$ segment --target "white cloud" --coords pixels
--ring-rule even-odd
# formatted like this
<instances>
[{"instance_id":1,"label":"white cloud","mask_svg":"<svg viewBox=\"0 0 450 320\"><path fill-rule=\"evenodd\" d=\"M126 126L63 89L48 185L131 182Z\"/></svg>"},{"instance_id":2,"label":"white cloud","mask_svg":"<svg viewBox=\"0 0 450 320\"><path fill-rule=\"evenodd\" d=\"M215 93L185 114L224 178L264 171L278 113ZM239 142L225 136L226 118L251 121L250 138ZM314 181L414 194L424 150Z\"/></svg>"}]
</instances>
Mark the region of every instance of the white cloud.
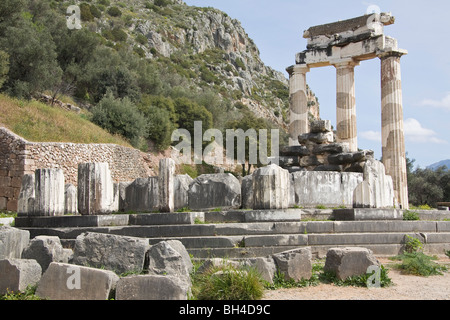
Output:
<instances>
[{"instance_id":1,"label":"white cloud","mask_svg":"<svg viewBox=\"0 0 450 320\"><path fill-rule=\"evenodd\" d=\"M364 131L359 134L360 137L364 139L377 142L381 142L381 132L373 131Z\"/></svg>"},{"instance_id":2,"label":"white cloud","mask_svg":"<svg viewBox=\"0 0 450 320\"><path fill-rule=\"evenodd\" d=\"M440 100L429 99L425 99L420 102L419 105L422 106L426 106L445 109L450 110L450 92L448 92L446 96Z\"/></svg>"},{"instance_id":3,"label":"white cloud","mask_svg":"<svg viewBox=\"0 0 450 320\"><path fill-rule=\"evenodd\" d=\"M437 133L433 130L422 127L422 126L418 120L411 118L404 120L404 128L405 138L411 142L426 143L447 144L448 142L437 137Z\"/></svg>"}]
</instances>

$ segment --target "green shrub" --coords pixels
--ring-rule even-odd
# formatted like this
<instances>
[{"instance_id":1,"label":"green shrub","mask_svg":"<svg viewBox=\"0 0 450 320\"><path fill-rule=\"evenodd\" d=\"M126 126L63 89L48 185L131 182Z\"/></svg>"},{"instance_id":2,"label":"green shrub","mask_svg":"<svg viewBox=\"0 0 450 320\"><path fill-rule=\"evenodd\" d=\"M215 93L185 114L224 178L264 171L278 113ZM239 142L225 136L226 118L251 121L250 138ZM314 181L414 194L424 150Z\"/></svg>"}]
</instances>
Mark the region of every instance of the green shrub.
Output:
<instances>
[{"instance_id":1,"label":"green shrub","mask_svg":"<svg viewBox=\"0 0 450 320\"><path fill-rule=\"evenodd\" d=\"M111 91L108 91L104 98L92 109L92 121L112 134L119 134L128 140L134 147L138 147L141 142L141 138L146 135L146 124L144 118L131 100L127 97L120 99L115 99Z\"/></svg>"},{"instance_id":2,"label":"green shrub","mask_svg":"<svg viewBox=\"0 0 450 320\"><path fill-rule=\"evenodd\" d=\"M421 252L414 252L410 253L406 252L390 259L394 260L398 260L403 261L399 264L395 265L395 268L399 269L402 273L406 274L422 276L442 275L444 271L447 271L447 267L438 264L433 261L437 258L426 255Z\"/></svg>"},{"instance_id":3,"label":"green shrub","mask_svg":"<svg viewBox=\"0 0 450 320\"><path fill-rule=\"evenodd\" d=\"M235 267L230 264L225 264L222 266L216 266L212 267L203 274L193 274L193 286L192 290L193 298L200 300L258 300L262 298L264 291L263 281L257 271L253 268Z\"/></svg>"},{"instance_id":4,"label":"green shrub","mask_svg":"<svg viewBox=\"0 0 450 320\"><path fill-rule=\"evenodd\" d=\"M122 14L121 10L117 7L113 6L114 7L110 7L107 11L108 14L113 17L120 17Z\"/></svg>"},{"instance_id":5,"label":"green shrub","mask_svg":"<svg viewBox=\"0 0 450 320\"><path fill-rule=\"evenodd\" d=\"M118 27L116 27L111 30L111 33L114 41L118 42L122 42L126 41L128 37L127 33L120 28Z\"/></svg>"},{"instance_id":6,"label":"green shrub","mask_svg":"<svg viewBox=\"0 0 450 320\"><path fill-rule=\"evenodd\" d=\"M416 211L405 210L403 214L403 220L410 221L415 221L420 220L420 218L419 213L415 212Z\"/></svg>"}]
</instances>

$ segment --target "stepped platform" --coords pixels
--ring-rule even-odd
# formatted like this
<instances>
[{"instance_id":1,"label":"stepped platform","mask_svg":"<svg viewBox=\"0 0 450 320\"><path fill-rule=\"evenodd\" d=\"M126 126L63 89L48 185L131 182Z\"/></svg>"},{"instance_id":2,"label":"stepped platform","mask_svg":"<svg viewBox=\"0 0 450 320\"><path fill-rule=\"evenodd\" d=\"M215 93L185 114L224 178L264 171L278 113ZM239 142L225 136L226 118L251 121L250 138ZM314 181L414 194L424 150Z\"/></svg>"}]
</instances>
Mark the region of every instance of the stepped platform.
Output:
<instances>
[{"instance_id":1,"label":"stepped platform","mask_svg":"<svg viewBox=\"0 0 450 320\"><path fill-rule=\"evenodd\" d=\"M100 216L25 217L18 217L15 224L17 228L28 230L32 238L41 235L58 236L65 247L73 247L76 237L85 232L97 232L136 237L147 238L150 244L155 244L161 241L173 239L181 241L194 258L204 259L209 257L246 258L265 256L305 246L310 246L315 257L323 257L329 248L343 246L359 246L371 249L376 255L389 256L399 254L404 244L406 235L418 238L424 243L425 251L434 254L443 254L445 250L450 250L450 221L404 221L400 219L403 213L399 210L380 212L375 209L362 209L371 211L366 216L373 220L358 219L362 212L346 209L335 210L295 209L286 210L242 210L218 212L197 212L140 214ZM318 217L325 221L315 221Z\"/></svg>"}]
</instances>

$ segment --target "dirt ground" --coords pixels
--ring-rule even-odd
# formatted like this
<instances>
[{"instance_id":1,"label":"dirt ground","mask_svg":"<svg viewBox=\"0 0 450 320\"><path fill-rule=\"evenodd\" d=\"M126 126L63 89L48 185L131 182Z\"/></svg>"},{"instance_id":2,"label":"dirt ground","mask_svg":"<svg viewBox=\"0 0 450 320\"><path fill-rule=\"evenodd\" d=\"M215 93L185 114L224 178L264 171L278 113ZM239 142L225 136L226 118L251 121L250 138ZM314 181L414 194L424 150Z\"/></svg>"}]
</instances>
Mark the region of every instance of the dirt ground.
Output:
<instances>
[{"instance_id":1,"label":"dirt ground","mask_svg":"<svg viewBox=\"0 0 450 320\"><path fill-rule=\"evenodd\" d=\"M424 277L407 275L403 275L398 271L390 267L389 260L380 258L379 261L389 270L388 275L394 284L389 287L372 289L352 287L339 287L334 285L324 284L315 287L288 289L283 289L272 291L266 291L263 299L266 300L450 300L450 272L445 272L443 276L436 276ZM445 263L449 268L449 259L445 257L439 259L439 263Z\"/></svg>"}]
</instances>

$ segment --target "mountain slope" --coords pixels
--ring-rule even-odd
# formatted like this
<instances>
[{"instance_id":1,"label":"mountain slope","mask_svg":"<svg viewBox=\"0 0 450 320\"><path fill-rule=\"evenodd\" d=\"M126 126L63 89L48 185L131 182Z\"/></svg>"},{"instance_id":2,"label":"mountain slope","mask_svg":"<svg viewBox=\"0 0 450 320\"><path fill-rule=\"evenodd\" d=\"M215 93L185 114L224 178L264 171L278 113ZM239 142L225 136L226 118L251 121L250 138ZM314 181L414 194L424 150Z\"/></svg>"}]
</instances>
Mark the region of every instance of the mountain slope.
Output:
<instances>
[{"instance_id":1,"label":"mountain slope","mask_svg":"<svg viewBox=\"0 0 450 320\"><path fill-rule=\"evenodd\" d=\"M252 40L247 34L239 21L230 17L222 11L212 8L201 8L187 5L181 0L119 1L94 0L88 5L92 12L103 3L110 3L105 8L106 13L111 7L117 7L121 12L121 22L125 22L122 28L116 18L104 13L87 24L98 33L108 37L108 33L118 28L124 31L128 36L125 42L143 57L161 64L166 64L171 70L188 79L200 88L210 88L235 102L240 101L259 117L263 117L284 128L287 128L289 101L289 93L288 82L283 73L274 70L263 63L259 55L259 50ZM309 96L312 113L318 115L318 102L312 91ZM121 42L108 38L115 45Z\"/></svg>"},{"instance_id":2,"label":"mountain slope","mask_svg":"<svg viewBox=\"0 0 450 320\"><path fill-rule=\"evenodd\" d=\"M431 165L427 167L428 169L435 170L439 169L441 167L446 166L449 171L450 169L450 159L446 159L448 160L443 160L434 164Z\"/></svg>"},{"instance_id":3,"label":"mountain slope","mask_svg":"<svg viewBox=\"0 0 450 320\"><path fill-rule=\"evenodd\" d=\"M64 94L72 99L81 107L92 112L92 121L113 133L124 136L136 147L146 150L151 142L160 150L170 145L171 134L175 128L192 129L194 120L204 119L204 129L215 128L223 131L233 122L248 118L252 124L263 118L265 128L283 128L285 140L289 115L289 83L284 74L263 64L257 47L242 27L241 23L218 9L189 6L179 0L5 0L0 2L0 71L1 90L9 95L27 98L40 97L43 92L57 99ZM67 9L74 4L81 10L81 28L70 29ZM311 118L319 117L319 105L314 93L308 91Z\"/></svg>"}]
</instances>

